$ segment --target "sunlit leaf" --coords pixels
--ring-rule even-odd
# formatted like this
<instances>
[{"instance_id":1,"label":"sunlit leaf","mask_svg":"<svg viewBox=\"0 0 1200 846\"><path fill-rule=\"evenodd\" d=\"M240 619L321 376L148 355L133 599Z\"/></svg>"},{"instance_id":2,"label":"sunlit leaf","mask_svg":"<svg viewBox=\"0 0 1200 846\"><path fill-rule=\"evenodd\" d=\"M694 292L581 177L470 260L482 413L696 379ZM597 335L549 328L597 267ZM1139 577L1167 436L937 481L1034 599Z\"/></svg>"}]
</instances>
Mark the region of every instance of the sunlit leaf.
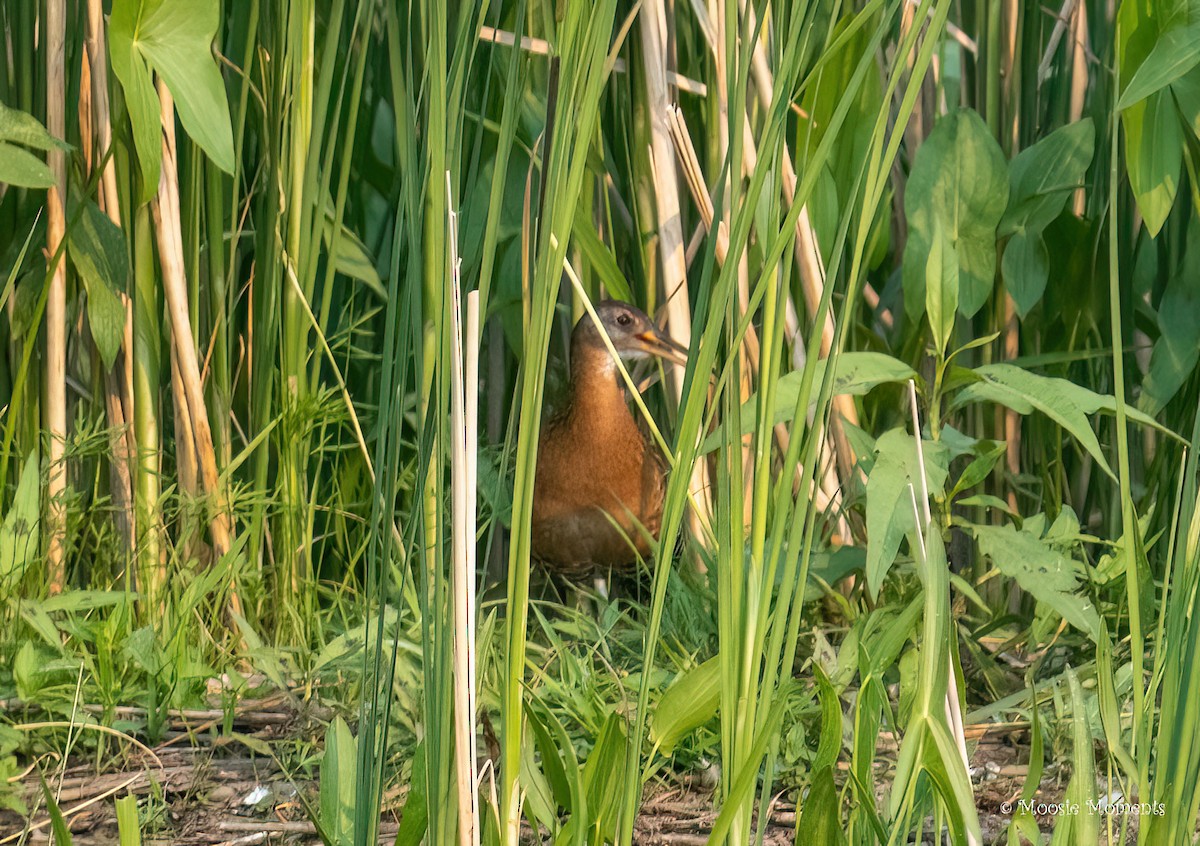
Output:
<instances>
[{"instance_id":1,"label":"sunlit leaf","mask_svg":"<svg viewBox=\"0 0 1200 846\"><path fill-rule=\"evenodd\" d=\"M336 717L326 731L324 752L320 769L320 822L329 846L351 846L354 841L354 821L353 817L357 780L355 764L357 753L357 743L342 717Z\"/></svg>"},{"instance_id":2,"label":"sunlit leaf","mask_svg":"<svg viewBox=\"0 0 1200 846\"><path fill-rule=\"evenodd\" d=\"M160 108L151 73L157 73L169 88L184 129L218 167L231 174L235 166L231 120L224 84L211 51L219 21L219 6L205 0L114 0L109 27L110 56L113 68L124 89L143 178L141 196L144 201L157 191L161 156Z\"/></svg>"},{"instance_id":3,"label":"sunlit leaf","mask_svg":"<svg viewBox=\"0 0 1200 846\"><path fill-rule=\"evenodd\" d=\"M1185 15L1184 19L1160 33L1152 49L1123 90L1117 104L1117 110L1124 110L1159 92L1200 64L1200 17L1187 23Z\"/></svg>"},{"instance_id":4,"label":"sunlit leaf","mask_svg":"<svg viewBox=\"0 0 1200 846\"><path fill-rule=\"evenodd\" d=\"M651 740L660 746L664 754L670 754L676 743L692 731L708 722L716 715L720 697L720 667L718 658L714 657L679 674L666 690L656 706L651 718L650 733Z\"/></svg>"},{"instance_id":5,"label":"sunlit leaf","mask_svg":"<svg viewBox=\"0 0 1200 846\"><path fill-rule=\"evenodd\" d=\"M10 596L12 589L38 555L38 538L40 478L36 452L31 452L24 464L15 494L0 526L0 595Z\"/></svg>"},{"instance_id":6,"label":"sunlit leaf","mask_svg":"<svg viewBox=\"0 0 1200 846\"><path fill-rule=\"evenodd\" d=\"M826 844L828 846L838 846L846 842L840 817L838 795L831 769L827 767L814 771L808 794L802 805L802 811L797 822L796 843Z\"/></svg>"},{"instance_id":7,"label":"sunlit leaf","mask_svg":"<svg viewBox=\"0 0 1200 846\"><path fill-rule=\"evenodd\" d=\"M1159 233L1174 202L1178 188L1183 152L1183 135L1180 118L1175 108L1169 92L1161 91L1122 112L1122 124L1125 130L1126 155L1130 184L1149 232L1153 237Z\"/></svg>"}]
</instances>

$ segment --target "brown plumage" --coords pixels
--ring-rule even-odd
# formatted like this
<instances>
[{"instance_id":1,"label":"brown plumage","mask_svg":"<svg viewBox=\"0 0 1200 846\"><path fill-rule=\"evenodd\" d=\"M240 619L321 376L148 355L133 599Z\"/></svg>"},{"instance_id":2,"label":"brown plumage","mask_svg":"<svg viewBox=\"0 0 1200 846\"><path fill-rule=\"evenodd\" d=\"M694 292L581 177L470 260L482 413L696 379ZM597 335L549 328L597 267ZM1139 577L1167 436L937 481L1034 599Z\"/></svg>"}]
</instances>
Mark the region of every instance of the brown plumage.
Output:
<instances>
[{"instance_id":1,"label":"brown plumage","mask_svg":"<svg viewBox=\"0 0 1200 846\"><path fill-rule=\"evenodd\" d=\"M590 315L583 316L572 333L570 393L565 406L544 424L539 443L532 518L532 555L556 572L572 576L585 576L597 570L627 570L652 551L646 531L656 538L660 527L667 464L659 449L630 410L622 377ZM660 332L646 313L619 301L605 301L596 305L597 314L620 357L629 360L657 356L682 362L685 350Z\"/></svg>"}]
</instances>

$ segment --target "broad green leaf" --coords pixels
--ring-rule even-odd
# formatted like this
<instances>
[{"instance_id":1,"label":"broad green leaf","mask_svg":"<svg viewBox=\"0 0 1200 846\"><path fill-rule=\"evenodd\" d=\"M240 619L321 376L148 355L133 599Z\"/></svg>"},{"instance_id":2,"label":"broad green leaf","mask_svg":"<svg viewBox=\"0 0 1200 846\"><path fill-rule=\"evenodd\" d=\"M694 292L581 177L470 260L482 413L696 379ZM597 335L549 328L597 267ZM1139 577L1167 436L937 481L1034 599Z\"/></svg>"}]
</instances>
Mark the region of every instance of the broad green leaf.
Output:
<instances>
[{"instance_id":1,"label":"broad green leaf","mask_svg":"<svg viewBox=\"0 0 1200 846\"><path fill-rule=\"evenodd\" d=\"M235 165L231 122L224 84L211 51L219 20L219 6L206 0L114 0L109 32L111 62L125 92L143 177L142 200L149 199L157 188L161 156L159 104L150 71L161 76L173 96L180 119L187 133L220 169L232 174Z\"/></svg>"},{"instance_id":2,"label":"broad green leaf","mask_svg":"<svg viewBox=\"0 0 1200 846\"><path fill-rule=\"evenodd\" d=\"M89 325L97 348L106 369L111 369L119 352L125 324L125 312L117 292L127 290L130 273L129 261L121 231L93 201L86 200L76 222L67 231L68 246L71 257L83 280L87 292Z\"/></svg>"},{"instance_id":3,"label":"broad green leaf","mask_svg":"<svg viewBox=\"0 0 1200 846\"><path fill-rule=\"evenodd\" d=\"M1188 275L1178 275L1169 281L1160 303L1157 318L1160 334L1153 347L1149 371L1144 381L1138 403L1139 410L1151 415L1157 414L1176 394L1193 371L1200 357L1200 288L1195 277ZM1196 252L1200 257L1200 249L1190 245L1189 253Z\"/></svg>"},{"instance_id":4,"label":"broad green leaf","mask_svg":"<svg viewBox=\"0 0 1200 846\"><path fill-rule=\"evenodd\" d=\"M863 395L879 385L891 383L904 383L918 375L910 366L887 354L861 351L843 353L838 357L832 385L832 394ZM791 422L803 380L803 371L792 371L779 378L777 384L771 425ZM755 431L757 395L755 392L744 402L741 409L741 435ZM708 453L719 447L723 440L723 427L718 427L704 441L701 453ZM823 377L828 358L816 362L813 383L814 398Z\"/></svg>"},{"instance_id":5,"label":"broad green leaf","mask_svg":"<svg viewBox=\"0 0 1200 846\"><path fill-rule=\"evenodd\" d=\"M111 607L128 603L134 598L130 593L105 590L68 590L62 593L50 597L40 602L41 607L49 613L61 612L65 611L73 613Z\"/></svg>"},{"instance_id":6,"label":"broad green leaf","mask_svg":"<svg viewBox=\"0 0 1200 846\"><path fill-rule=\"evenodd\" d=\"M951 490L948 498L952 499L961 492L971 489L985 480L1006 451L1006 443L988 440L980 440L974 446L973 451L975 456L967 467L963 471Z\"/></svg>"},{"instance_id":7,"label":"broad green leaf","mask_svg":"<svg viewBox=\"0 0 1200 846\"><path fill-rule=\"evenodd\" d=\"M0 528L0 595L10 596L15 585L22 577L30 563L38 556L38 532L40 479L36 453L31 453L26 460L11 504Z\"/></svg>"},{"instance_id":8,"label":"broad green leaf","mask_svg":"<svg viewBox=\"0 0 1200 846\"><path fill-rule=\"evenodd\" d=\"M1182 77L1171 84L1170 89L1183 122L1195 136L1200 137L1200 65Z\"/></svg>"},{"instance_id":9,"label":"broad green leaf","mask_svg":"<svg viewBox=\"0 0 1200 846\"><path fill-rule=\"evenodd\" d=\"M550 710L536 707L530 702L526 702L526 715L541 762L541 770L553 794L554 801L560 808L574 808L576 803L575 786L568 771L577 776L579 768L573 746L569 743L562 745L561 738L566 732ZM554 723L555 733L553 737L546 722ZM564 764L563 756L569 758Z\"/></svg>"},{"instance_id":10,"label":"broad green leaf","mask_svg":"<svg viewBox=\"0 0 1200 846\"><path fill-rule=\"evenodd\" d=\"M1012 846L1020 846L1019 835L1023 835L1031 842L1040 842L1041 837L1037 822L1029 808L1040 787L1045 762L1043 741L1036 695L1036 687L1030 689L1029 694L1032 705L1029 710L1030 716L1030 740L1029 765L1022 788L1021 801L1014 810L1014 816L1008 832L1008 843Z\"/></svg>"},{"instance_id":11,"label":"broad green leaf","mask_svg":"<svg viewBox=\"0 0 1200 846\"><path fill-rule=\"evenodd\" d=\"M950 823L951 842L982 842L981 830L971 781L956 743L946 723L940 719L928 720L929 738L932 742L926 745L924 767L937 788ZM970 841L965 836L968 832L972 835Z\"/></svg>"},{"instance_id":12,"label":"broad green leaf","mask_svg":"<svg viewBox=\"0 0 1200 846\"><path fill-rule=\"evenodd\" d=\"M1200 17L1189 22L1181 21L1160 33L1151 51L1128 82L1117 103L1117 110L1125 110L1160 91L1195 68L1200 62Z\"/></svg>"},{"instance_id":13,"label":"broad green leaf","mask_svg":"<svg viewBox=\"0 0 1200 846\"><path fill-rule=\"evenodd\" d=\"M56 149L64 151L72 149L70 145L52 136L36 118L29 114L7 106L0 101L0 141L11 142L23 146L45 151Z\"/></svg>"},{"instance_id":14,"label":"broad green leaf","mask_svg":"<svg viewBox=\"0 0 1200 846\"><path fill-rule=\"evenodd\" d=\"M520 777L524 795L523 810L533 826L553 827L558 820L557 804L548 780L539 767L534 755L534 744L524 743L521 750ZM553 755L547 759L544 755L543 760L553 760Z\"/></svg>"},{"instance_id":15,"label":"broad green leaf","mask_svg":"<svg viewBox=\"0 0 1200 846\"><path fill-rule=\"evenodd\" d=\"M831 768L827 767L814 771L809 791L802 804L797 822L796 843L823 844L827 846L840 846L846 842L840 815L838 795Z\"/></svg>"},{"instance_id":16,"label":"broad green leaf","mask_svg":"<svg viewBox=\"0 0 1200 846\"><path fill-rule=\"evenodd\" d=\"M1062 398L1061 411L1080 410L1086 414L1101 412L1116 415L1116 400L1114 396L1098 393L1065 379L1042 376L1007 363L980 366L973 371L981 380L969 384L951 403L951 408L957 408L968 402L984 399L999 402L1023 414L1028 414L1034 406L1046 413L1066 428L1065 424L1041 406L1055 404L1057 396ZM1179 435L1146 413L1128 405L1125 413L1131 422L1156 429L1180 443L1186 443ZM1007 393L1014 405L997 398L994 394ZM1024 392L1037 395L1023 401L1019 395ZM995 388L997 382L1006 384L1007 388ZM974 392L990 395L980 397Z\"/></svg>"},{"instance_id":17,"label":"broad green leaf","mask_svg":"<svg viewBox=\"0 0 1200 846\"><path fill-rule=\"evenodd\" d=\"M815 771L831 768L836 763L842 747L843 733L843 713L839 696L825 673L818 664L813 663L813 667L821 706L821 732L817 751L811 768Z\"/></svg>"},{"instance_id":18,"label":"broad green leaf","mask_svg":"<svg viewBox=\"0 0 1200 846\"><path fill-rule=\"evenodd\" d=\"M320 768L320 821L328 846L351 846L354 842L354 811L357 782L356 762L357 756L357 743L343 719L337 716L326 731L324 752Z\"/></svg>"},{"instance_id":19,"label":"broad green leaf","mask_svg":"<svg viewBox=\"0 0 1200 846\"><path fill-rule=\"evenodd\" d=\"M853 572L865 570L866 550L858 546L842 546L812 553L809 572L809 583L805 588L804 601L809 602L820 598L826 593L817 579L829 585L834 585Z\"/></svg>"},{"instance_id":20,"label":"broad green leaf","mask_svg":"<svg viewBox=\"0 0 1200 846\"><path fill-rule=\"evenodd\" d=\"M141 846L142 842L136 795L128 794L116 800L115 805L119 836L119 846Z\"/></svg>"},{"instance_id":21,"label":"broad green leaf","mask_svg":"<svg viewBox=\"0 0 1200 846\"><path fill-rule=\"evenodd\" d=\"M958 260L959 276L958 310L967 317L974 316L992 291L996 258L996 230L1007 205L1009 190L1006 162L999 147L976 112L962 109L941 118L926 141L919 147L905 194L905 209L909 219L910 231L903 258L903 278L906 310L915 321L926 304L925 284L928 256L933 247L935 217L945 228Z\"/></svg>"},{"instance_id":22,"label":"broad green leaf","mask_svg":"<svg viewBox=\"0 0 1200 846\"><path fill-rule=\"evenodd\" d=\"M1073 190L1082 185L1094 155L1095 131L1093 121L1088 118L1060 128L1019 153L1011 162L1009 168L1010 191L1008 205L998 231L1001 237L1028 230L1041 231L1061 213Z\"/></svg>"},{"instance_id":23,"label":"broad green leaf","mask_svg":"<svg viewBox=\"0 0 1200 846\"><path fill-rule=\"evenodd\" d=\"M876 443L877 458L867 479L867 530L868 540L866 569L868 588L875 597L899 551L902 537L914 527L916 518L908 488L912 483L919 504L921 484L915 444L912 436L902 429L893 429L881 436ZM943 493L948 471L950 450L940 442L924 441L923 449L930 496L938 497Z\"/></svg>"},{"instance_id":24,"label":"broad green leaf","mask_svg":"<svg viewBox=\"0 0 1200 846\"><path fill-rule=\"evenodd\" d=\"M1006 288L1013 299L1018 315L1023 319L1042 298L1049 276L1049 254L1041 232L1021 231L1014 235L1005 246L1001 266Z\"/></svg>"},{"instance_id":25,"label":"broad green leaf","mask_svg":"<svg viewBox=\"0 0 1200 846\"><path fill-rule=\"evenodd\" d=\"M143 204L155 196L158 186L162 155L160 106L151 68L143 54L133 49L133 36L137 12L134 0L114 0L109 29L110 59L114 73L122 84L141 176L139 199Z\"/></svg>"},{"instance_id":26,"label":"broad green leaf","mask_svg":"<svg viewBox=\"0 0 1200 846\"><path fill-rule=\"evenodd\" d=\"M1131 187L1151 237L1158 234L1173 204L1178 190L1184 139L1180 119L1169 92L1161 91L1123 111L1122 118L1126 141L1126 159Z\"/></svg>"},{"instance_id":27,"label":"broad green leaf","mask_svg":"<svg viewBox=\"0 0 1200 846\"><path fill-rule=\"evenodd\" d=\"M1035 408L1048 416L1073 435L1095 460L1100 468L1109 476L1113 474L1087 417L1087 409L1078 406L1076 392L1070 389L1079 387L1066 380L1038 375L1009 364L996 364L976 368L975 372L983 379L964 388L954 399L950 408L957 408L972 402L985 401L996 402L1024 415L1030 414Z\"/></svg>"},{"instance_id":28,"label":"broad green leaf","mask_svg":"<svg viewBox=\"0 0 1200 846\"><path fill-rule=\"evenodd\" d=\"M621 716L615 712L610 712L601 729L596 742L583 767L583 782L587 797L587 804L590 829L596 834L595 842L611 842L615 837L620 800L623 789L626 739Z\"/></svg>"},{"instance_id":29,"label":"broad green leaf","mask_svg":"<svg viewBox=\"0 0 1200 846\"><path fill-rule=\"evenodd\" d=\"M412 757L412 770L409 782L409 792L405 800L400 819L400 823L393 846L420 846L425 836L428 827L427 794L428 786L425 747L425 742L421 741L417 745Z\"/></svg>"},{"instance_id":30,"label":"broad green leaf","mask_svg":"<svg viewBox=\"0 0 1200 846\"><path fill-rule=\"evenodd\" d=\"M363 283L380 301L387 301L387 292L365 245L350 229L343 224L337 242L336 254L334 259L337 272ZM322 231L325 244L328 249L332 245L333 217L332 210L327 210Z\"/></svg>"},{"instance_id":31,"label":"broad green leaf","mask_svg":"<svg viewBox=\"0 0 1200 846\"><path fill-rule=\"evenodd\" d=\"M650 724L650 738L666 754L670 754L678 741L713 718L718 710L720 698L720 666L717 656L679 674L666 690L654 710Z\"/></svg>"},{"instance_id":32,"label":"broad green leaf","mask_svg":"<svg viewBox=\"0 0 1200 846\"><path fill-rule=\"evenodd\" d=\"M47 164L25 149L0 141L0 184L4 184L38 190L47 189L54 185L54 178Z\"/></svg>"},{"instance_id":33,"label":"broad green leaf","mask_svg":"<svg viewBox=\"0 0 1200 846\"><path fill-rule=\"evenodd\" d=\"M1082 569L1080 564L1027 531L1020 531L1010 526L999 527L975 525L971 529L979 544L981 552L990 558L1000 572L1016 580L1021 587L1041 602L1045 603L1075 628L1085 633L1094 640L1099 630L1098 613L1091 600L1077 592Z\"/></svg>"},{"instance_id":34,"label":"broad green leaf","mask_svg":"<svg viewBox=\"0 0 1200 846\"><path fill-rule=\"evenodd\" d=\"M959 274L957 253L940 220L935 216L931 243L926 266L926 311L932 331L934 343L939 358L944 354L953 332L959 293Z\"/></svg>"}]
</instances>

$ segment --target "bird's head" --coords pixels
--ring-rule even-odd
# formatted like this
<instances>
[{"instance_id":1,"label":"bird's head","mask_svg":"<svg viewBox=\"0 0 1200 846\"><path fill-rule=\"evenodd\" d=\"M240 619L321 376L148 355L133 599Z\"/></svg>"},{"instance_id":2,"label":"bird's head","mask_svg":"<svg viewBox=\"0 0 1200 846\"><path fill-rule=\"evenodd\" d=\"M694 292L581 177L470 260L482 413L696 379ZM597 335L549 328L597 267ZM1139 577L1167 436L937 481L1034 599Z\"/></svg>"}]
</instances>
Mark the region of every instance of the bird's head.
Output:
<instances>
[{"instance_id":1,"label":"bird's head","mask_svg":"<svg viewBox=\"0 0 1200 846\"><path fill-rule=\"evenodd\" d=\"M680 364L686 363L687 350L662 332L648 315L636 307L617 300L606 300L596 304L595 309L600 322L620 357L627 360L637 360L652 357L658 357ZM583 344L604 349L603 339L590 315L585 314L576 325L573 336L573 344Z\"/></svg>"}]
</instances>

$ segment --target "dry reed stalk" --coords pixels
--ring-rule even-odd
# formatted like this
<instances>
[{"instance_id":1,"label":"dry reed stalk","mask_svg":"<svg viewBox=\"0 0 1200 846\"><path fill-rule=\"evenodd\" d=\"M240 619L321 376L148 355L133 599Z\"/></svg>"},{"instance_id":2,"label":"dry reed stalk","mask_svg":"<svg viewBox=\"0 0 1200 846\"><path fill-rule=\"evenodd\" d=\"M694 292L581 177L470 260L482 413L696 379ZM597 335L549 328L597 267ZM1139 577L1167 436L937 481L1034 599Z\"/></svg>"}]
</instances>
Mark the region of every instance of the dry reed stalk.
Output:
<instances>
[{"instance_id":1,"label":"dry reed stalk","mask_svg":"<svg viewBox=\"0 0 1200 846\"><path fill-rule=\"evenodd\" d=\"M1087 3L1080 3L1076 6L1072 28L1071 51L1072 75L1068 122L1076 122L1082 118L1089 81ZM1086 209L1086 198L1085 189L1081 187L1074 192L1072 208L1076 215L1082 217Z\"/></svg>"},{"instance_id":2,"label":"dry reed stalk","mask_svg":"<svg viewBox=\"0 0 1200 846\"><path fill-rule=\"evenodd\" d=\"M1043 84L1048 77L1051 69L1053 58L1068 27L1074 25L1074 12L1077 0L1065 0L1056 18L1056 22L1049 38L1041 60L1038 66L1037 79L1039 87Z\"/></svg>"},{"instance_id":3,"label":"dry reed stalk","mask_svg":"<svg viewBox=\"0 0 1200 846\"><path fill-rule=\"evenodd\" d=\"M842 420L858 426L858 413L852 397L835 394L831 399L836 414L831 415L828 430L822 440L822 450L832 450L836 463L821 462L826 474L834 474L833 478L821 477L820 488L838 505L841 500L841 491L855 473L856 459L842 424ZM797 219L794 251L808 312L815 319L824 290L825 270L806 205ZM752 76L760 104L764 110L769 110L773 102L773 77L767 62L764 42L760 40L755 45L751 63ZM794 203L798 180L786 140L782 149L782 196L788 207ZM745 165L751 171L756 165L756 148L747 117L743 122ZM833 349L834 324L831 312L827 314L821 329L820 350L823 358ZM852 535L841 508L836 508L840 534L848 540ZM747 11L743 0L742 11L751 15L750 26L754 29L753 9Z\"/></svg>"},{"instance_id":4,"label":"dry reed stalk","mask_svg":"<svg viewBox=\"0 0 1200 846\"><path fill-rule=\"evenodd\" d=\"M109 152L111 141L110 108L107 86L107 64L103 34L103 10L99 0L88 0L86 41L80 99L81 131L89 172L99 165L101 172L98 198L100 207L117 227L121 226L119 199L115 175L115 165ZM133 550L137 536L133 502L132 459L136 452L132 422L132 373L124 364L131 350L122 332L122 344L115 367L104 371L104 400L109 429L110 452L110 484L114 507L114 520L127 552ZM121 293L127 323L131 321L131 301ZM155 586L140 586L152 594ZM121 383L127 371L130 378L127 384Z\"/></svg>"},{"instance_id":5,"label":"dry reed stalk","mask_svg":"<svg viewBox=\"0 0 1200 846\"><path fill-rule=\"evenodd\" d=\"M665 11L662 0L650 0L643 4L639 24L643 51L651 133L650 159L653 167L660 254L669 333L680 345L691 346L691 320L686 274L685 242L682 230L675 154L670 133L670 105L666 80L666 64ZM710 536L712 505L707 462L696 461L689 482L689 525L693 537L699 542ZM677 363L666 367L668 381L677 403L681 401L685 367Z\"/></svg>"},{"instance_id":6,"label":"dry reed stalk","mask_svg":"<svg viewBox=\"0 0 1200 846\"><path fill-rule=\"evenodd\" d=\"M683 76L670 70L666 72L667 81L679 90L701 97L706 97L708 93L706 84ZM484 25L480 25L479 40L511 47L517 44L517 39L514 33ZM520 50L536 55L551 56L552 52L549 42L543 39L526 36L520 36ZM624 73L627 67L624 59L618 58L613 62L612 68L615 72Z\"/></svg>"},{"instance_id":7,"label":"dry reed stalk","mask_svg":"<svg viewBox=\"0 0 1200 846\"><path fill-rule=\"evenodd\" d=\"M715 211L688 128L679 109L674 106L671 111L670 129L680 166L693 199L700 213L704 230L712 232ZM839 481L829 462L822 462L826 470L819 474L812 490L818 509L825 510L832 504L840 502ZM743 340L743 351L753 372L757 372L761 350L755 328L750 324ZM717 223L715 253L718 263L723 265L728 252L728 225L722 220ZM777 423L772 429L780 453L786 453L790 440L790 434L786 425ZM788 323L789 337L796 338L799 331L798 319L789 296L785 305L788 310ZM843 518L839 518L839 528L845 537L849 537L848 526L843 525ZM802 468L796 467L796 484L800 484L803 478ZM800 356L797 369L803 369L803 348L801 344L798 348ZM750 475L748 471L746 475L749 483ZM742 306L744 311L746 305L744 300Z\"/></svg>"},{"instance_id":8,"label":"dry reed stalk","mask_svg":"<svg viewBox=\"0 0 1200 846\"><path fill-rule=\"evenodd\" d=\"M173 403L173 417L177 447L176 452L177 472L181 491L193 497L199 494L199 464L195 449L195 438L183 383L183 378L180 373L175 338L171 334L168 338L169 353L171 365L171 391Z\"/></svg>"},{"instance_id":9,"label":"dry reed stalk","mask_svg":"<svg viewBox=\"0 0 1200 846\"><path fill-rule=\"evenodd\" d=\"M46 545L49 593L60 593L65 586L65 547L66 517L64 497L66 482L64 453L67 430L66 395L66 342L67 334L65 257L59 255L65 232L65 201L67 189L66 157L62 150L51 147L46 156L56 184L47 193L47 251L54 268L46 303L46 362L45 369L44 424L48 434L49 477L46 489ZM60 140L65 139L65 104L67 100L65 81L65 0L47 0L45 26L47 74L46 93L46 128L53 137Z\"/></svg>"},{"instance_id":10,"label":"dry reed stalk","mask_svg":"<svg viewBox=\"0 0 1200 846\"><path fill-rule=\"evenodd\" d=\"M173 98L161 79L158 86L163 133L162 160L158 191L152 205L176 366L175 374L181 383L181 392L191 421L192 439L203 489L209 497L210 529L215 561L224 556L231 548L232 523L219 475L190 320L181 228ZM241 604L237 591L230 585L230 604L232 612L241 615Z\"/></svg>"},{"instance_id":11,"label":"dry reed stalk","mask_svg":"<svg viewBox=\"0 0 1200 846\"><path fill-rule=\"evenodd\" d=\"M1019 110L1013 108L1015 92L1014 73L1019 32L1019 8L1015 0L1004 0L1003 16L1004 26L1004 40L1001 60L1003 84L1003 98L1011 130L1008 140L1008 153L1013 156L1018 150L1019 128ZM1004 430L1006 442L1006 468L1014 479L1020 470L1021 435L1020 416L1015 410L1006 409L1004 413ZM1003 360L1014 360L1019 354L1020 329L1014 300L1006 290L1003 296ZM1009 507L1016 511L1017 507L1015 490L1010 489L1007 496Z\"/></svg>"},{"instance_id":12,"label":"dry reed stalk","mask_svg":"<svg viewBox=\"0 0 1200 846\"><path fill-rule=\"evenodd\" d=\"M927 133L924 121L923 97L919 97L909 120L904 131L906 149L915 151ZM923 25L923 21L919 23L915 20L916 5L906 2L901 9L899 33L896 44L903 44L914 25ZM916 57L915 50L904 57L893 57L893 62L897 59L902 60L911 75Z\"/></svg>"},{"instance_id":13,"label":"dry reed stalk","mask_svg":"<svg viewBox=\"0 0 1200 846\"><path fill-rule=\"evenodd\" d=\"M478 292L472 292L473 314L464 337L457 214L454 209L450 172L446 171L446 183L451 285L451 429L452 507L452 541L451 560L454 624L453 628L455 771L457 792L459 846L479 846L480 838L477 781L474 669L474 635L473 602L475 587L476 525L474 480L476 476L475 430L477 417L478 332Z\"/></svg>"}]
</instances>

